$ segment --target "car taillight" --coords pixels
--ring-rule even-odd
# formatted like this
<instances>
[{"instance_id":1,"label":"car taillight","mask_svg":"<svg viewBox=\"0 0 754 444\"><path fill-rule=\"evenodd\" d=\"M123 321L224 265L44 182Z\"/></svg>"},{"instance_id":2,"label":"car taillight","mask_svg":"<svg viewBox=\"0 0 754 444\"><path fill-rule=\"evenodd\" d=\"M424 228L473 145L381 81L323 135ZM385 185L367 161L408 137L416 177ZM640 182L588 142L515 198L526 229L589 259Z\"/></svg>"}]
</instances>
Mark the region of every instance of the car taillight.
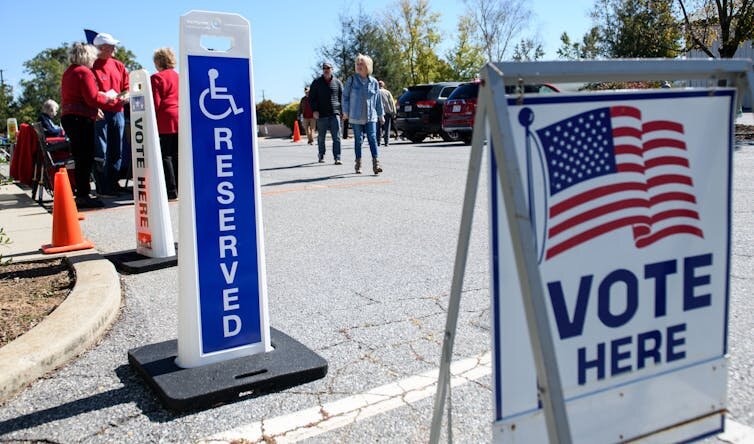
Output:
<instances>
[{"instance_id":1,"label":"car taillight","mask_svg":"<svg viewBox=\"0 0 754 444\"><path fill-rule=\"evenodd\" d=\"M435 100L429 100L425 101L420 101L416 103L417 108L431 108L435 106L436 102Z\"/></svg>"}]
</instances>

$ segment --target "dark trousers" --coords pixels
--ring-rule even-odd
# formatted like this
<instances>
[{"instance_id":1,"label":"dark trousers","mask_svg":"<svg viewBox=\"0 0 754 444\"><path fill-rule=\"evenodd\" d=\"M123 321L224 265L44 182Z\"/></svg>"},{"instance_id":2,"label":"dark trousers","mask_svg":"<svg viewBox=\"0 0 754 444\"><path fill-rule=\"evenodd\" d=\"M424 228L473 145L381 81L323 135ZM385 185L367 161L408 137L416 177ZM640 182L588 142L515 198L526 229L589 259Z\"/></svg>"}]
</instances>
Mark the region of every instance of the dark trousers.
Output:
<instances>
[{"instance_id":1,"label":"dark trousers","mask_svg":"<svg viewBox=\"0 0 754 444\"><path fill-rule=\"evenodd\" d=\"M177 195L178 189L178 133L173 134L160 134L159 136L167 193L173 196Z\"/></svg>"},{"instance_id":2,"label":"dark trousers","mask_svg":"<svg viewBox=\"0 0 754 444\"><path fill-rule=\"evenodd\" d=\"M384 145L388 147L389 143L390 133L393 120L393 114L387 113L384 116L384 122L379 127L377 134L378 143L381 136L384 141Z\"/></svg>"},{"instance_id":3,"label":"dark trousers","mask_svg":"<svg viewBox=\"0 0 754 444\"><path fill-rule=\"evenodd\" d=\"M76 182L75 197L84 198L88 197L91 190L90 185L90 177L93 163L95 139L94 141L95 125L93 120L86 117L70 114L61 117L61 122L66 134L70 140L71 150L75 163L75 174Z\"/></svg>"},{"instance_id":4,"label":"dark trousers","mask_svg":"<svg viewBox=\"0 0 754 444\"><path fill-rule=\"evenodd\" d=\"M93 135L95 144L95 156L98 162L96 175L98 192L111 192L113 187L118 184L120 174L124 144L125 121L123 112L114 112L104 111L105 118L95 123L95 135Z\"/></svg>"}]
</instances>

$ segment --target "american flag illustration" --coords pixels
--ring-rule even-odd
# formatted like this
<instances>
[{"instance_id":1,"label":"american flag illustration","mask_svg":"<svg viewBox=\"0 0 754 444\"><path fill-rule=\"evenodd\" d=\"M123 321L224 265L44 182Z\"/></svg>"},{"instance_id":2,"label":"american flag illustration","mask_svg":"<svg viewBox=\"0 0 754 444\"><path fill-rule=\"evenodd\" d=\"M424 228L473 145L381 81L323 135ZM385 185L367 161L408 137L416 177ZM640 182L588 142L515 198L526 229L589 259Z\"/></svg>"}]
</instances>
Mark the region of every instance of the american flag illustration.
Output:
<instances>
[{"instance_id":1,"label":"american flag illustration","mask_svg":"<svg viewBox=\"0 0 754 444\"><path fill-rule=\"evenodd\" d=\"M601 107L535 130L542 144L547 174L547 225L545 259L549 259L602 235L619 229L631 227L635 247L643 248L669 236L683 234L704 237L700 225L682 125L678 122L662 120L643 122L640 108L628 106Z\"/></svg>"}]
</instances>

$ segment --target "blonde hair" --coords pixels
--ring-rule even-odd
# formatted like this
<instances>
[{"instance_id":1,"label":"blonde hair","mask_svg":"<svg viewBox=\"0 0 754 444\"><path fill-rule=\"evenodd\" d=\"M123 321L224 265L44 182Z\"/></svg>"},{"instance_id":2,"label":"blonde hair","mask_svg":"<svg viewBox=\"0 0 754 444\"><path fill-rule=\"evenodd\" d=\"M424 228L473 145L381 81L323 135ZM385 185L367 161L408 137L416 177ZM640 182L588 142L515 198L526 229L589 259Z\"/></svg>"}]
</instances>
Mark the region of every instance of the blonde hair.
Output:
<instances>
[{"instance_id":1,"label":"blonde hair","mask_svg":"<svg viewBox=\"0 0 754 444\"><path fill-rule=\"evenodd\" d=\"M371 75L373 71L373 62L372 58L366 55L360 54L358 54L355 60L355 68L361 60L362 61L364 62L367 68L367 75Z\"/></svg>"},{"instance_id":2,"label":"blonde hair","mask_svg":"<svg viewBox=\"0 0 754 444\"><path fill-rule=\"evenodd\" d=\"M69 63L76 65L83 65L91 68L97 57L97 49L92 45L79 42L75 42L72 46L69 52Z\"/></svg>"},{"instance_id":3,"label":"blonde hair","mask_svg":"<svg viewBox=\"0 0 754 444\"><path fill-rule=\"evenodd\" d=\"M153 60L156 66L160 69L165 69L174 68L177 62L176 57L172 49L167 47L157 49L154 53Z\"/></svg>"}]
</instances>

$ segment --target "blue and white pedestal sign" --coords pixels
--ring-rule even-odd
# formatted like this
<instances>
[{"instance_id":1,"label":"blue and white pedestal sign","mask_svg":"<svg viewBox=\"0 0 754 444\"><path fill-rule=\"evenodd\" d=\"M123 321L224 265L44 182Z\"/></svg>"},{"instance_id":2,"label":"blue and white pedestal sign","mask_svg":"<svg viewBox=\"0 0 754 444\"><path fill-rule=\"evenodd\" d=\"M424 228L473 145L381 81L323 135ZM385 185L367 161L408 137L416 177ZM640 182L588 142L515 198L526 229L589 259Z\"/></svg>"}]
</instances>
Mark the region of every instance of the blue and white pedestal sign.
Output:
<instances>
[{"instance_id":1,"label":"blue and white pedestal sign","mask_svg":"<svg viewBox=\"0 0 754 444\"><path fill-rule=\"evenodd\" d=\"M177 263L167 196L162 159L149 73L143 69L130 72L131 141L132 151L133 191L136 249L105 255L118 269L126 273L140 273L173 266Z\"/></svg>"},{"instance_id":2,"label":"blue and white pedestal sign","mask_svg":"<svg viewBox=\"0 0 754 444\"><path fill-rule=\"evenodd\" d=\"M291 386L322 377L326 374L327 362L291 338L269 327L256 126L249 22L237 14L192 11L180 18L180 150L179 173L181 180L180 195L178 340L145 347L131 353L131 361L148 379L166 405L174 409L185 409L234 399L242 392ZM219 50L205 47L205 39L227 42L229 49ZM169 376L153 371L157 361L171 368Z\"/></svg>"},{"instance_id":3,"label":"blue and white pedestal sign","mask_svg":"<svg viewBox=\"0 0 754 444\"><path fill-rule=\"evenodd\" d=\"M660 433L652 439L668 442L683 441L721 432L726 405L731 166L735 89L716 89L543 96L509 100L507 107L536 239L535 243L573 442L620 442ZM548 437L537 393L536 371L528 331L495 162L491 162L491 218L493 256L495 435L500 442L544 442Z\"/></svg>"}]
</instances>

